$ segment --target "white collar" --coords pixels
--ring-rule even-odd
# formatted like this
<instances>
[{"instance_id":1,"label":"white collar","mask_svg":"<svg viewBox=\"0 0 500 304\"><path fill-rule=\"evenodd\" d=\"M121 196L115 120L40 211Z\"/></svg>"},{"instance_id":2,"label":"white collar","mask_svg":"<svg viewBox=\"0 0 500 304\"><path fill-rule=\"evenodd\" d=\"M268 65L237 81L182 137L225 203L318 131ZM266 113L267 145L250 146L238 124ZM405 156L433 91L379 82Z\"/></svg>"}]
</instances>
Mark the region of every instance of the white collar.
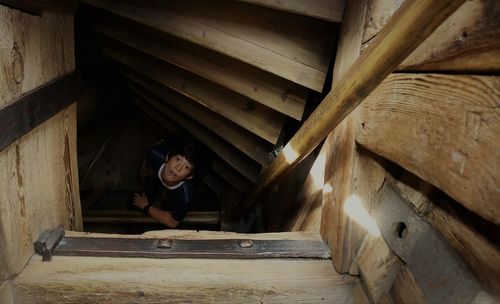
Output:
<instances>
[{"instance_id":1,"label":"white collar","mask_svg":"<svg viewBox=\"0 0 500 304\"><path fill-rule=\"evenodd\" d=\"M171 190L175 189L181 186L184 182L185 181L181 181L177 184L173 186L169 186L164 182L161 174L166 164L165 162L160 168L158 172L158 175L159 179L163 185L167 188Z\"/></svg>"}]
</instances>

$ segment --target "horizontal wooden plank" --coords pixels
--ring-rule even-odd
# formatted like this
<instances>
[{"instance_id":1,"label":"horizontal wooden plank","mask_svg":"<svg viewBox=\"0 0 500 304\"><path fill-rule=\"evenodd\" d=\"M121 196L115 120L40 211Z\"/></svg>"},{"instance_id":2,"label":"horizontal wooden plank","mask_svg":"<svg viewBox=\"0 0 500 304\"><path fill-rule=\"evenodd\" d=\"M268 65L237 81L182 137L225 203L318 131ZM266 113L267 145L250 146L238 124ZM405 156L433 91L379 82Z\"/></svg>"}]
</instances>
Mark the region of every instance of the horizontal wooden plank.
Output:
<instances>
[{"instance_id":1,"label":"horizontal wooden plank","mask_svg":"<svg viewBox=\"0 0 500 304\"><path fill-rule=\"evenodd\" d=\"M83 222L86 223L158 223L152 217L144 215L142 212L133 210L85 210L83 213ZM202 223L207 224L218 224L220 221L220 212L216 211L212 212L198 212L192 211L187 213L186 217L184 218L183 223L194 224Z\"/></svg>"},{"instance_id":2,"label":"horizontal wooden plank","mask_svg":"<svg viewBox=\"0 0 500 304\"><path fill-rule=\"evenodd\" d=\"M322 21L301 16L269 11L258 7L241 6L237 3L229 1L208 1L198 2L189 0L179 1L150 1L146 7L128 2L117 2L102 0L87 0L83 2L123 17L203 46L252 65L281 77L317 91L321 92L332 53L335 34L335 25Z\"/></svg>"},{"instance_id":3,"label":"horizontal wooden plank","mask_svg":"<svg viewBox=\"0 0 500 304\"><path fill-rule=\"evenodd\" d=\"M169 105L202 124L206 127L260 164L265 165L267 161L268 153L272 148L267 142L226 119L212 112L208 111L202 106L180 94L163 86L156 82L148 80L146 77L136 74L126 73L127 77ZM132 86L134 92L138 89Z\"/></svg>"},{"instance_id":4,"label":"horizontal wooden plank","mask_svg":"<svg viewBox=\"0 0 500 304\"><path fill-rule=\"evenodd\" d=\"M360 122L357 126L356 140L365 147L397 163L409 171L442 190L471 211L496 224L500 224L500 211L497 206L500 195L500 161L500 90L500 78L483 76L457 76L430 74L425 75L405 74L396 74L388 77L365 101L359 110Z\"/></svg>"},{"instance_id":5,"label":"horizontal wooden plank","mask_svg":"<svg viewBox=\"0 0 500 304\"><path fill-rule=\"evenodd\" d=\"M93 27L96 31L136 49L218 84L247 97L297 120L301 120L306 102L307 92L305 88L283 80L277 77L230 58L200 47L194 44L184 42L180 39L175 39L170 36L138 26L132 26L114 21L114 24L100 23Z\"/></svg>"},{"instance_id":6,"label":"horizontal wooden plank","mask_svg":"<svg viewBox=\"0 0 500 304\"><path fill-rule=\"evenodd\" d=\"M9 105L0 110L0 130L2 130L0 137L0 150L4 149L17 139L26 134L36 127L40 125L57 113L75 102L81 94L81 79L79 73L72 73L61 77L41 86L34 90L27 93Z\"/></svg>"},{"instance_id":7,"label":"horizontal wooden plank","mask_svg":"<svg viewBox=\"0 0 500 304\"><path fill-rule=\"evenodd\" d=\"M245 2L291 13L298 14L334 22L341 22L345 4L345 0L314 0L316 1L305 0L237 0L240 1Z\"/></svg>"},{"instance_id":8,"label":"horizontal wooden plank","mask_svg":"<svg viewBox=\"0 0 500 304\"><path fill-rule=\"evenodd\" d=\"M189 132L235 169L251 181L255 182L259 175L259 168L255 165L252 164L253 161L245 156L240 152L227 144L220 139L210 133L200 125L190 120L177 111L146 93L142 93L141 98L171 120L175 122Z\"/></svg>"},{"instance_id":9,"label":"horizontal wooden plank","mask_svg":"<svg viewBox=\"0 0 500 304\"><path fill-rule=\"evenodd\" d=\"M251 132L272 143L275 144L278 138L284 123L284 116L276 112L249 99L201 78L183 71L160 61L155 60L151 57L141 56L137 53L130 53L122 51L106 49L104 53L128 67L147 76L168 87L196 101L211 110L223 116Z\"/></svg>"},{"instance_id":10,"label":"horizontal wooden plank","mask_svg":"<svg viewBox=\"0 0 500 304\"><path fill-rule=\"evenodd\" d=\"M398 70L448 71L479 72L500 72L500 40L495 37L500 36L500 2L496 0L476 0L467 1L453 14L399 66ZM367 22L365 26L364 42L368 41L375 36L398 7L401 1L387 1L370 1Z\"/></svg>"},{"instance_id":11,"label":"horizontal wooden plank","mask_svg":"<svg viewBox=\"0 0 500 304\"><path fill-rule=\"evenodd\" d=\"M184 259L169 259L165 260L137 258L73 257L55 257L49 264L33 258L13 284L14 296L19 303L70 303L93 302L119 303L148 302L174 302L245 303L259 302L274 303L347 303L355 279L336 274L331 265L331 261L325 260L280 259L244 260Z\"/></svg>"},{"instance_id":12,"label":"horizontal wooden plank","mask_svg":"<svg viewBox=\"0 0 500 304\"><path fill-rule=\"evenodd\" d=\"M173 258L241 259L297 258L329 259L329 247L322 241L280 240L223 239L203 240L180 240L167 238L157 239L98 238L81 237L64 237L54 251L54 255L61 256L89 256L112 257L136 257L168 259Z\"/></svg>"}]
</instances>

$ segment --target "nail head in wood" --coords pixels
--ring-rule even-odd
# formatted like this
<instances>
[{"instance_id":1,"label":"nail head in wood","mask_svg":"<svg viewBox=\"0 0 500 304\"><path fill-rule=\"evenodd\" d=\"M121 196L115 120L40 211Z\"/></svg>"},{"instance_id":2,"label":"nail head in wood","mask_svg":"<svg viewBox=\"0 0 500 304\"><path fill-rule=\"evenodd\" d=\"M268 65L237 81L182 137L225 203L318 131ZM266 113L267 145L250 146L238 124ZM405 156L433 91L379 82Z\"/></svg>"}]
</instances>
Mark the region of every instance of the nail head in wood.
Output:
<instances>
[{"instance_id":1,"label":"nail head in wood","mask_svg":"<svg viewBox=\"0 0 500 304\"><path fill-rule=\"evenodd\" d=\"M174 240L166 238L168 239L162 239L158 240L157 248L165 249L169 249L171 248L173 244L173 241Z\"/></svg>"}]
</instances>

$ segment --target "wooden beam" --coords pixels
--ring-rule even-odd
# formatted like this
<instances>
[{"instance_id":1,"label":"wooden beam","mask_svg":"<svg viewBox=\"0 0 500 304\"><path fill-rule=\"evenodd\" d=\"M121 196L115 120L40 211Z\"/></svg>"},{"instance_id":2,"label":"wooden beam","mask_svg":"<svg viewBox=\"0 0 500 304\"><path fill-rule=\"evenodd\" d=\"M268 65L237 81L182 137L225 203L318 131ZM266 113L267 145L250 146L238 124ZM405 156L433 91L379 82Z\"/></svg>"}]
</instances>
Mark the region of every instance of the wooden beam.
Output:
<instances>
[{"instance_id":1,"label":"wooden beam","mask_svg":"<svg viewBox=\"0 0 500 304\"><path fill-rule=\"evenodd\" d=\"M268 10L254 6L243 5L230 1L207 1L199 2L188 0L181 2L152 1L146 6L134 4L130 2L118 2L103 0L87 0L83 2L174 36L187 40L249 64L319 92L322 90L328 64L333 48L335 24L296 15L292 15Z\"/></svg>"},{"instance_id":2,"label":"wooden beam","mask_svg":"<svg viewBox=\"0 0 500 304\"><path fill-rule=\"evenodd\" d=\"M250 100L240 95L223 88L192 74L187 73L179 69L162 62L138 53L106 49L104 53L128 67L147 76L168 87L196 101L205 107L225 117L249 131L274 144L276 143L284 123L284 117L283 115Z\"/></svg>"},{"instance_id":3,"label":"wooden beam","mask_svg":"<svg viewBox=\"0 0 500 304\"><path fill-rule=\"evenodd\" d=\"M499 77L483 76L469 76L426 74L394 74L370 95L359 110L360 119L357 141L366 148L395 162L416 175L441 189L471 211L496 224L500 224L500 211L497 206L500 195L500 162L500 110Z\"/></svg>"},{"instance_id":4,"label":"wooden beam","mask_svg":"<svg viewBox=\"0 0 500 304\"><path fill-rule=\"evenodd\" d=\"M333 130L339 125L341 121L359 105L369 93L375 89L424 39L464 2L464 0L453 0L436 2L431 0L406 1L366 51L355 62L318 107L297 132L270 166L266 168L257 184L248 197L244 207L241 212L245 212L252 206L263 191L289 171L318 145Z\"/></svg>"},{"instance_id":5,"label":"wooden beam","mask_svg":"<svg viewBox=\"0 0 500 304\"><path fill-rule=\"evenodd\" d=\"M302 87L286 81L241 62L179 39L174 39L168 35L138 27L133 27L115 20L111 25L110 22L95 24L94 29L98 32L166 62L216 83L297 120L301 121L306 101L307 91Z\"/></svg>"},{"instance_id":6,"label":"wooden beam","mask_svg":"<svg viewBox=\"0 0 500 304\"><path fill-rule=\"evenodd\" d=\"M345 4L345 0L318 0L314 1L302 0L270 0L237 0L240 1L262 6L295 14L298 14L333 22L341 22Z\"/></svg>"},{"instance_id":7,"label":"wooden beam","mask_svg":"<svg viewBox=\"0 0 500 304\"><path fill-rule=\"evenodd\" d=\"M496 39L500 34L500 18L496 18L500 13L500 2L493 0L468 1L450 17L398 67L398 70L449 71L492 73L500 71L500 41ZM363 42L369 43L397 8L398 1L387 1L370 1L370 4Z\"/></svg>"},{"instance_id":8,"label":"wooden beam","mask_svg":"<svg viewBox=\"0 0 500 304\"><path fill-rule=\"evenodd\" d=\"M248 157L248 159L238 151L234 149L215 136L207 132L204 128L185 117L180 113L147 93L143 92L141 98L147 102L171 120L174 121L188 131L195 137L216 153L220 157L235 169L251 181L255 182L257 179L259 174L259 170L252 162Z\"/></svg>"},{"instance_id":9,"label":"wooden beam","mask_svg":"<svg viewBox=\"0 0 500 304\"><path fill-rule=\"evenodd\" d=\"M4 108L0 109L0 128L2 132L0 136L0 151L22 136L26 134L36 127L40 125L57 113L75 102L81 94L81 76L77 73L71 73L49 82L27 93Z\"/></svg>"},{"instance_id":10,"label":"wooden beam","mask_svg":"<svg viewBox=\"0 0 500 304\"><path fill-rule=\"evenodd\" d=\"M199 122L219 136L230 143L239 150L263 166L267 164L268 153L272 148L268 143L257 136L220 116L213 112L206 111L206 108L178 93L165 87L158 83L149 80L145 77L139 74L129 73L125 72L127 77L172 107L182 112L186 115ZM137 92L138 89L131 87L132 90Z\"/></svg>"},{"instance_id":11,"label":"wooden beam","mask_svg":"<svg viewBox=\"0 0 500 304\"><path fill-rule=\"evenodd\" d=\"M225 182L220 178L216 175L213 173L204 173L202 177L203 182L218 196L222 196L224 192L226 187L227 187Z\"/></svg>"},{"instance_id":12,"label":"wooden beam","mask_svg":"<svg viewBox=\"0 0 500 304\"><path fill-rule=\"evenodd\" d=\"M139 224L145 224L158 223L156 220L149 216L144 215L142 212L133 210L129 211L119 210L85 210L83 213L83 222L86 223L132 224L136 223ZM189 211L182 222L182 223L189 224L220 224L220 211L200 212Z\"/></svg>"}]
</instances>

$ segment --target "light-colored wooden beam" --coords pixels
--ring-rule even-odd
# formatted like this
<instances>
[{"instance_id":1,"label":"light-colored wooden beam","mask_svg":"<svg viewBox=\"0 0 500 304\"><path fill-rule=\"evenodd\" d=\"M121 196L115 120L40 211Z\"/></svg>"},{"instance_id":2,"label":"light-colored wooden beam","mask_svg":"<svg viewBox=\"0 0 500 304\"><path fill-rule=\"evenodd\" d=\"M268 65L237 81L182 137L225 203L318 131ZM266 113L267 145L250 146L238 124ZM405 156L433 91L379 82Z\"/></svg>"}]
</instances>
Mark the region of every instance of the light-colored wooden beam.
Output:
<instances>
[{"instance_id":1,"label":"light-colored wooden beam","mask_svg":"<svg viewBox=\"0 0 500 304\"><path fill-rule=\"evenodd\" d=\"M200 125L189 119L182 114L160 101L146 92L142 92L140 96L146 102L153 107L167 118L175 122L189 132L235 169L251 181L255 182L259 175L259 168L255 165L251 159L245 156L240 152L230 146L214 135L210 133Z\"/></svg>"},{"instance_id":2,"label":"light-colored wooden beam","mask_svg":"<svg viewBox=\"0 0 500 304\"><path fill-rule=\"evenodd\" d=\"M274 144L276 143L284 123L284 116L266 107L254 102L247 98L223 88L192 74L187 73L179 69L162 62L153 60L153 58L144 56L139 53L128 52L121 50L114 50L106 49L104 53L128 67L143 74L172 89L196 101L205 107L225 117L249 131Z\"/></svg>"},{"instance_id":3,"label":"light-colored wooden beam","mask_svg":"<svg viewBox=\"0 0 500 304\"><path fill-rule=\"evenodd\" d=\"M200 47L194 44L190 44L178 39L174 40L169 36L152 30L147 31L138 27L122 24L113 24L104 23L94 26L95 30L109 37L157 58L216 83L297 120L302 120L307 94L306 89L289 82L282 80L277 77L237 61Z\"/></svg>"},{"instance_id":4,"label":"light-colored wooden beam","mask_svg":"<svg viewBox=\"0 0 500 304\"><path fill-rule=\"evenodd\" d=\"M339 125L341 121L355 109L364 99L372 91L421 43L451 14L462 4L465 0L452 0L436 2L431 0L425 0L413 1L407 0L391 19L367 50L361 55L306 121L284 148L270 166L266 168L258 182L248 197L244 208L240 208L242 213L246 212L252 206L263 191L289 171L308 154L333 130Z\"/></svg>"},{"instance_id":5,"label":"light-colored wooden beam","mask_svg":"<svg viewBox=\"0 0 500 304\"><path fill-rule=\"evenodd\" d=\"M345 0L318 0L314 1L304 0L253 0L237 0L240 1L245 2L291 13L298 14L333 22L341 22L345 4Z\"/></svg>"},{"instance_id":6,"label":"light-colored wooden beam","mask_svg":"<svg viewBox=\"0 0 500 304\"><path fill-rule=\"evenodd\" d=\"M181 2L167 1L150 1L147 6L135 4L131 2L120 2L104 0L86 0L84 2L115 14L174 36L187 40L249 64L314 90L321 92L326 75L328 64L333 48L335 24L296 15L282 14L254 6L243 6L238 3L230 1L196 1L186 0Z\"/></svg>"},{"instance_id":7,"label":"light-colored wooden beam","mask_svg":"<svg viewBox=\"0 0 500 304\"><path fill-rule=\"evenodd\" d=\"M197 121L212 131L260 164L265 165L267 161L267 154L272 148L268 143L244 129L224 118L206 110L204 107L191 100L186 97L164 87L158 83L149 80L145 77L138 74L125 72L127 77L172 107L182 112L186 115ZM134 87L132 87L133 92L138 90Z\"/></svg>"},{"instance_id":8,"label":"light-colored wooden beam","mask_svg":"<svg viewBox=\"0 0 500 304\"><path fill-rule=\"evenodd\" d=\"M498 207L498 200L500 196L500 161L500 91L500 77L482 76L423 74L394 74L389 77L370 95L359 109L360 120L356 140L366 148L395 162L424 180L438 187L468 209L496 224L500 224L500 211Z\"/></svg>"}]
</instances>

